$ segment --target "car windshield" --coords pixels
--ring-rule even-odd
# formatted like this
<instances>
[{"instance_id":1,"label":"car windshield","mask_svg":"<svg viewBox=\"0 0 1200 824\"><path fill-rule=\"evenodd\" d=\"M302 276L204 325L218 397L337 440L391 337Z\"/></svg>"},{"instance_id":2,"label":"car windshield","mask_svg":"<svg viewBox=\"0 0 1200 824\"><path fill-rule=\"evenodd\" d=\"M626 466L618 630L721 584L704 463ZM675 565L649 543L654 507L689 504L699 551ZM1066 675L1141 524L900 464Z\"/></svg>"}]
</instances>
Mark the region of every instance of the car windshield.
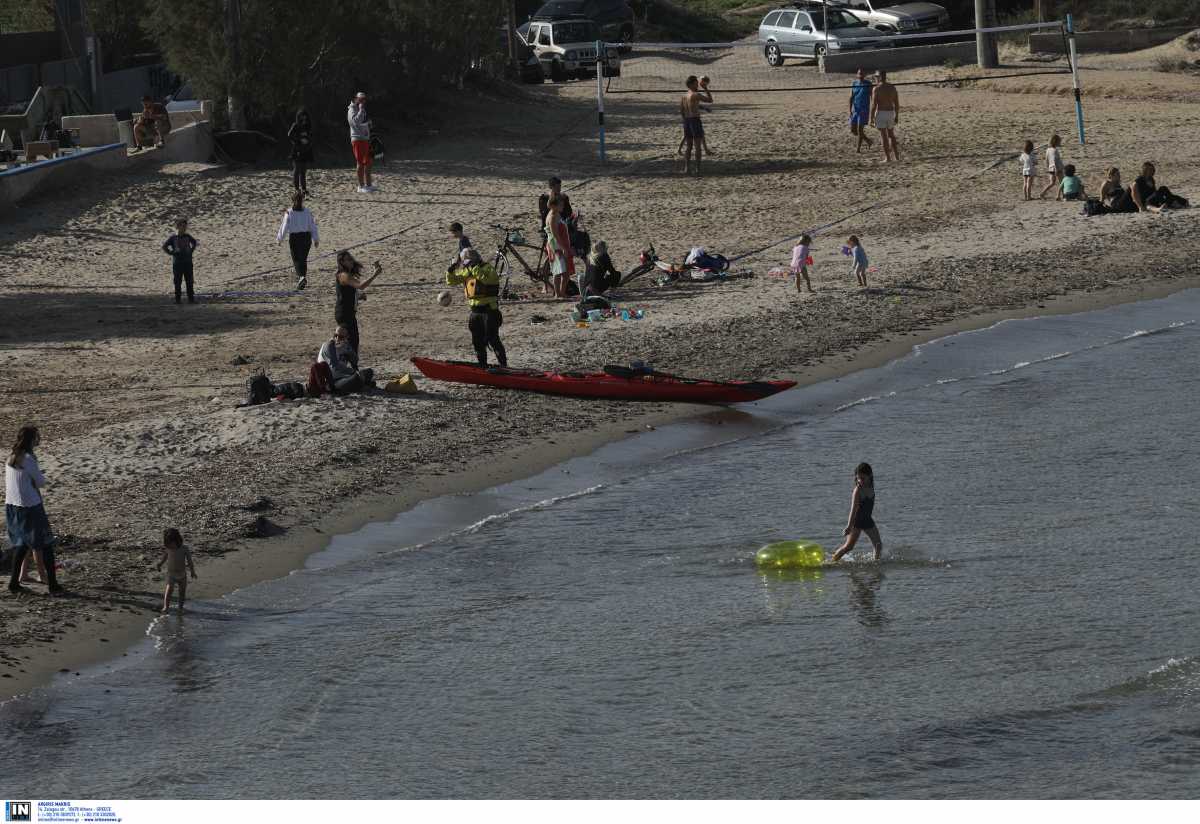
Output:
<instances>
[{"instance_id":1,"label":"car windshield","mask_svg":"<svg viewBox=\"0 0 1200 824\"><path fill-rule=\"evenodd\" d=\"M596 27L590 20L585 22L559 23L554 25L554 40L556 44L590 42L594 42L599 39Z\"/></svg>"},{"instance_id":2,"label":"car windshield","mask_svg":"<svg viewBox=\"0 0 1200 824\"><path fill-rule=\"evenodd\" d=\"M841 28L862 27L867 25L853 15L841 9L828 8L822 12L818 12L813 15L818 26L822 24L822 14L826 15L830 29Z\"/></svg>"},{"instance_id":3,"label":"car windshield","mask_svg":"<svg viewBox=\"0 0 1200 824\"><path fill-rule=\"evenodd\" d=\"M537 14L540 16L552 16L568 14L580 14L583 10L583 0L555 0L557 1L547 3L538 10Z\"/></svg>"}]
</instances>

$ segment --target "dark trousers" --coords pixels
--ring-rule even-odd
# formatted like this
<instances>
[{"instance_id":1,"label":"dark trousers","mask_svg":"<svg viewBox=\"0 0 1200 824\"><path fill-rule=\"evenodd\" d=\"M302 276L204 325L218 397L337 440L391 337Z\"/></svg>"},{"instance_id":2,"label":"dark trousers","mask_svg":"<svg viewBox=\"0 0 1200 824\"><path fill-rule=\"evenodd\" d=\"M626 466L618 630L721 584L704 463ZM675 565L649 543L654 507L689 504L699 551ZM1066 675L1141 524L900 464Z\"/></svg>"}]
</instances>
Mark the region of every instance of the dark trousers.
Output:
<instances>
[{"instance_id":1,"label":"dark trousers","mask_svg":"<svg viewBox=\"0 0 1200 824\"><path fill-rule=\"evenodd\" d=\"M348 333L348 340L355 353L359 356L361 361L361 355L359 329L356 316L347 318L334 318L337 324L346 328Z\"/></svg>"},{"instance_id":2,"label":"dark trousers","mask_svg":"<svg viewBox=\"0 0 1200 824\"><path fill-rule=\"evenodd\" d=\"M480 365L487 366L487 350L489 346L495 353L500 366L507 366L506 352L499 336L499 331L503 321L502 313L497 309L471 309L468 325L472 336L473 345Z\"/></svg>"},{"instance_id":3,"label":"dark trousers","mask_svg":"<svg viewBox=\"0 0 1200 824\"><path fill-rule=\"evenodd\" d=\"M312 243L311 233L307 232L291 233L289 237L289 246L297 278L307 277L307 262Z\"/></svg>"},{"instance_id":4,"label":"dark trousers","mask_svg":"<svg viewBox=\"0 0 1200 824\"><path fill-rule=\"evenodd\" d=\"M20 583L20 571L23 562L32 549L26 546L13 547L13 564L9 584L10 591L16 589ZM58 590L59 586L56 578L54 549L51 545L41 549L43 556L43 561L46 571L48 588L52 591Z\"/></svg>"},{"instance_id":5,"label":"dark trousers","mask_svg":"<svg viewBox=\"0 0 1200 824\"><path fill-rule=\"evenodd\" d=\"M181 286L186 279L187 298L190 303L194 303L194 288L193 265L192 260L176 258L173 262L173 276L176 304L181 302Z\"/></svg>"},{"instance_id":6,"label":"dark trousers","mask_svg":"<svg viewBox=\"0 0 1200 824\"><path fill-rule=\"evenodd\" d=\"M293 160L293 168L292 173L293 181L293 185L296 190L307 192L306 174L307 170L308 161Z\"/></svg>"}]
</instances>

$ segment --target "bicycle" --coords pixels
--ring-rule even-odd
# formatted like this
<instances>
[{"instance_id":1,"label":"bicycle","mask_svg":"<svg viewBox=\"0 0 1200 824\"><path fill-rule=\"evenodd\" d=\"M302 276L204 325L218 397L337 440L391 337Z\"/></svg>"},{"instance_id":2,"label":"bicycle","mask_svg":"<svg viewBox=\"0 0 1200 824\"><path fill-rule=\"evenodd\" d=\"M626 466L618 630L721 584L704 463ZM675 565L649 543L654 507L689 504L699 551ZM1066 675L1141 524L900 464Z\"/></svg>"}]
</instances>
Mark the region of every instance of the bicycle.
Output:
<instances>
[{"instance_id":1,"label":"bicycle","mask_svg":"<svg viewBox=\"0 0 1200 824\"><path fill-rule=\"evenodd\" d=\"M515 257L525 272L532 280L545 286L550 285L550 266L546 255L544 242L536 246L527 242L519 228L494 224L490 227L503 233L503 241L497 245L496 255L493 260L493 266L498 277L503 279L504 283L501 294L501 298L511 298L514 294L508 289L512 271L509 256ZM518 249L538 249L537 267L531 267Z\"/></svg>"}]
</instances>

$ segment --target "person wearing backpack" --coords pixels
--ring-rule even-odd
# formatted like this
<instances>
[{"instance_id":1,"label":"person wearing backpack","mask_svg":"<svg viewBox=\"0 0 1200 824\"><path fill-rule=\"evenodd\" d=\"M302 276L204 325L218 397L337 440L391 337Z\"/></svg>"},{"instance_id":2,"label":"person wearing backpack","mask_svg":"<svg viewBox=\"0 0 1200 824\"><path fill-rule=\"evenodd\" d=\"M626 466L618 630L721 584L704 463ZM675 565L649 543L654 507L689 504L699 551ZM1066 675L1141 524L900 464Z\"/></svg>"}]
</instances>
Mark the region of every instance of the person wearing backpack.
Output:
<instances>
[{"instance_id":1,"label":"person wearing backpack","mask_svg":"<svg viewBox=\"0 0 1200 824\"><path fill-rule=\"evenodd\" d=\"M468 325L478 362L481 367L488 367L488 347L493 350L501 367L507 367L507 354L498 334L504 318L499 308L500 279L493 266L484 262L478 252L470 247L460 253L461 267L446 274L447 285L462 285L470 310Z\"/></svg>"}]
</instances>

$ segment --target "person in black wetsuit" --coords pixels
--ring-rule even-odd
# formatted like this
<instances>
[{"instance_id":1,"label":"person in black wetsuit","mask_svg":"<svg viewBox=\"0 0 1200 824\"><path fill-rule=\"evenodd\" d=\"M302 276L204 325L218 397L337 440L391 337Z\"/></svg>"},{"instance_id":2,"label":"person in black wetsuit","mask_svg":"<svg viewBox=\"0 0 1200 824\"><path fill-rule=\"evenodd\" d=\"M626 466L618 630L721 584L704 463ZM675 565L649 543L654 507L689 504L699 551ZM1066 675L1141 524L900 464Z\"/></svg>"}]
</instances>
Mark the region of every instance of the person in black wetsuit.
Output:
<instances>
[{"instance_id":1,"label":"person in black wetsuit","mask_svg":"<svg viewBox=\"0 0 1200 824\"><path fill-rule=\"evenodd\" d=\"M346 250L337 254L337 272L335 278L335 321L347 330L351 347L357 353L361 355L359 329L356 314L359 292L371 284L382 272L382 265L375 261L373 275L362 279L362 265Z\"/></svg>"},{"instance_id":2,"label":"person in black wetsuit","mask_svg":"<svg viewBox=\"0 0 1200 824\"><path fill-rule=\"evenodd\" d=\"M307 196L307 170L314 160L312 125L311 118L305 109L299 109L296 114L295 119L287 134L291 147L292 172L293 188Z\"/></svg>"},{"instance_id":3,"label":"person in black wetsuit","mask_svg":"<svg viewBox=\"0 0 1200 824\"><path fill-rule=\"evenodd\" d=\"M171 257L175 297L175 304L181 304L181 290L185 280L188 303L195 304L194 288L193 255L198 245L196 239L187 233L188 222L181 218L176 221L176 233L168 238L162 246L163 251Z\"/></svg>"},{"instance_id":4,"label":"person in black wetsuit","mask_svg":"<svg viewBox=\"0 0 1200 824\"><path fill-rule=\"evenodd\" d=\"M878 529L872 516L875 503L875 495L873 471L870 465L864 462L857 466L855 472L855 483L848 522L844 532L846 539L831 558L831 562L836 563L854 547L861 533L865 532L872 542L874 549L874 559L877 563L881 558L883 547Z\"/></svg>"}]
</instances>

